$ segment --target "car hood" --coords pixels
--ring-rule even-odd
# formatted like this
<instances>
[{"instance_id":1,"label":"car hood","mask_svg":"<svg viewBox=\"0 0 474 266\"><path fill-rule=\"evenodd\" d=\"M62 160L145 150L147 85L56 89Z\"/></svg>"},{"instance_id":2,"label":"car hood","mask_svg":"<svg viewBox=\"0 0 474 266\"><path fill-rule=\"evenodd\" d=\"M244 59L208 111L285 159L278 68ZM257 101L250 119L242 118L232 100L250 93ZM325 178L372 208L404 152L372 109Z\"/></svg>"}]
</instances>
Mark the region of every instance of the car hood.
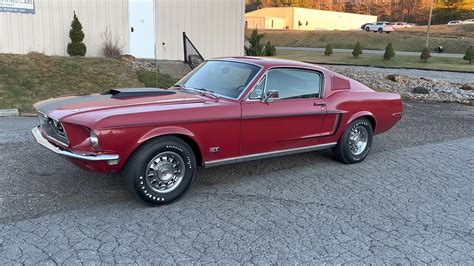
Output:
<instances>
[{"instance_id":1,"label":"car hood","mask_svg":"<svg viewBox=\"0 0 474 266\"><path fill-rule=\"evenodd\" d=\"M84 96L74 96L51 99L39 102L33 105L36 110L55 119L68 122L67 120L73 117L76 117L81 114L94 115L96 120L108 115L114 115L132 110L135 112L145 112L148 110L168 109L179 108L179 106L190 104L201 104L211 100L203 96L198 94L182 92L174 90L168 90L152 88L135 88L133 89L116 89L105 92L101 94L95 94Z\"/></svg>"}]
</instances>

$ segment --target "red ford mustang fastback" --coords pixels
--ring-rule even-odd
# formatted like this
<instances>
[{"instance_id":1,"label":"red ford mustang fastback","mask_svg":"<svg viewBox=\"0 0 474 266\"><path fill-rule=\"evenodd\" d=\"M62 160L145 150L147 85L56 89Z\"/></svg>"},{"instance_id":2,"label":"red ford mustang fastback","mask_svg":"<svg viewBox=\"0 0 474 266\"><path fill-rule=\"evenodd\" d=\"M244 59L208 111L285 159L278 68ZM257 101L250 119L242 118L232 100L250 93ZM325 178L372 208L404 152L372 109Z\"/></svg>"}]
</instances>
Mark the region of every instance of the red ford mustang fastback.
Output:
<instances>
[{"instance_id":1,"label":"red ford mustang fastback","mask_svg":"<svg viewBox=\"0 0 474 266\"><path fill-rule=\"evenodd\" d=\"M334 158L344 163L358 163L365 159L371 148L373 135L383 133L391 128L401 119L403 107L400 95L376 92L355 81L324 68L299 62L264 58L234 57L206 61L169 89L144 88L134 89L114 89L101 94L48 100L35 104L41 125L31 130L37 142L54 152L64 156L83 169L102 172L123 171L128 189L139 199L153 205L166 204L178 199L190 186L195 176L197 166L208 167L329 148Z\"/></svg>"}]
</instances>

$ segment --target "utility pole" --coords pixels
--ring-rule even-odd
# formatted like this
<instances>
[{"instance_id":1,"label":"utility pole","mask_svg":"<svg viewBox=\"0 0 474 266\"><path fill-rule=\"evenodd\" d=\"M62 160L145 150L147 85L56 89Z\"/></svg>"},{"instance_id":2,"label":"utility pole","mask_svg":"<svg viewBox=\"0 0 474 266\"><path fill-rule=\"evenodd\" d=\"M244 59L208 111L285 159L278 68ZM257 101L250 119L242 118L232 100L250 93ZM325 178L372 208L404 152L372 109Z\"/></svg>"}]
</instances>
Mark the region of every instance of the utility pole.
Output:
<instances>
[{"instance_id":1,"label":"utility pole","mask_svg":"<svg viewBox=\"0 0 474 266\"><path fill-rule=\"evenodd\" d=\"M430 7L429 19L428 21L427 32L426 43L425 47L428 47L429 45L430 33L431 29L431 25L433 9L433 0L431 0Z\"/></svg>"}]
</instances>

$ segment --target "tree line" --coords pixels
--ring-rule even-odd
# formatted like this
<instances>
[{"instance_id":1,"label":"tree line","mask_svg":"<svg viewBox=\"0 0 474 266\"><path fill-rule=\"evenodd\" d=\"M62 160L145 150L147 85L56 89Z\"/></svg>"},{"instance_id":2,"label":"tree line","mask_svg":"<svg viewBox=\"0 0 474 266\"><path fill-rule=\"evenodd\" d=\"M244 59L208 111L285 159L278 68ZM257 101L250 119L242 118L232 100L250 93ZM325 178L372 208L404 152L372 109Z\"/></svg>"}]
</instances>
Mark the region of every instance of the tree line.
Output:
<instances>
[{"instance_id":1,"label":"tree line","mask_svg":"<svg viewBox=\"0 0 474 266\"><path fill-rule=\"evenodd\" d=\"M246 10L247 12L266 7L295 7L310 8L333 11L375 15L379 17L379 20L399 21L414 22L423 24L427 22L429 14L429 7L431 0L333 0L247 0ZM474 15L474 1L470 0L435 0L435 6L433 22L438 23L445 23L450 20L471 18L469 17Z\"/></svg>"}]
</instances>

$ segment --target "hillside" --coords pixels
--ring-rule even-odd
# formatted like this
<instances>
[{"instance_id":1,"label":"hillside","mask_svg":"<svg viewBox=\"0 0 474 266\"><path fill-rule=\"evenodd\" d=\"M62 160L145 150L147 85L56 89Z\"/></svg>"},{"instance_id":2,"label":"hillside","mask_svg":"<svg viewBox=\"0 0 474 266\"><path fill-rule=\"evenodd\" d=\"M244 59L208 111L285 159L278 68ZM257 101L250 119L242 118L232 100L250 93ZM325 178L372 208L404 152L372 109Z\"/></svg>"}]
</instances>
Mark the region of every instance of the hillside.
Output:
<instances>
[{"instance_id":1,"label":"hillside","mask_svg":"<svg viewBox=\"0 0 474 266\"><path fill-rule=\"evenodd\" d=\"M431 36L435 37L456 38L474 38L474 24L467 24L463 25L433 25L431 28ZM403 29L399 29L400 34L411 34L425 36L427 31L427 26L419 26L411 28Z\"/></svg>"},{"instance_id":2,"label":"hillside","mask_svg":"<svg viewBox=\"0 0 474 266\"><path fill-rule=\"evenodd\" d=\"M100 58L93 58L51 57L36 53L25 55L0 54L0 108L15 108L23 112L32 112L32 104L38 101L50 98L69 95L80 95L103 92L111 88L130 87L142 87L167 86L175 82L169 76L156 72L141 70L137 72L127 63L112 59Z\"/></svg>"},{"instance_id":3,"label":"hillside","mask_svg":"<svg viewBox=\"0 0 474 266\"><path fill-rule=\"evenodd\" d=\"M301 47L325 47L329 42L335 48L343 48L352 49L356 42L360 41L364 49L383 50L390 41L396 50L403 51L419 52L424 48L426 37L426 27L416 27L412 29L402 30L388 34L384 34L360 31L260 31L265 34L262 43L269 41L276 46ZM433 27L433 35L430 42L430 47L434 48L441 45L445 47L447 53L464 53L470 46L474 45L474 34L472 29L473 25L462 25L463 27L452 26L452 29L447 26L437 26ZM247 31L247 37L251 32Z\"/></svg>"}]
</instances>

